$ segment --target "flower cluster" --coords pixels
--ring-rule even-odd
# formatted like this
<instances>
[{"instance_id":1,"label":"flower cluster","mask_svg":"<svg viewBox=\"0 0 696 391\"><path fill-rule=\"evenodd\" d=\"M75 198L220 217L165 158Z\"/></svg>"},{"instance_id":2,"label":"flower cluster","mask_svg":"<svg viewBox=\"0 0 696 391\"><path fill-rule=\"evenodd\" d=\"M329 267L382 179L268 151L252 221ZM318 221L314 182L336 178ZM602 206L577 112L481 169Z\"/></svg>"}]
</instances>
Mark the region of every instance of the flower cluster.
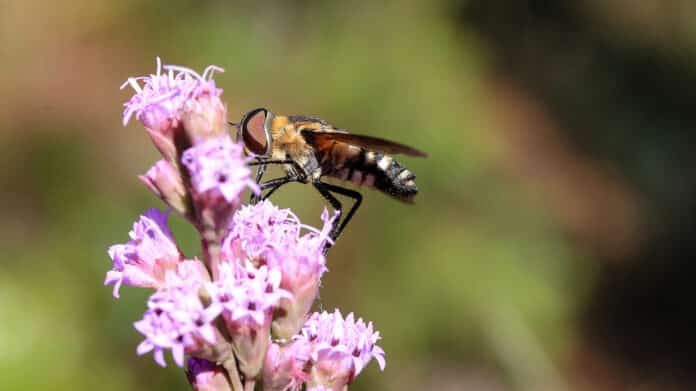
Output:
<instances>
[{"instance_id":1,"label":"flower cluster","mask_svg":"<svg viewBox=\"0 0 696 391\"><path fill-rule=\"evenodd\" d=\"M338 309L333 312L314 313L306 322L299 335L295 336L292 343L285 346L274 344L267 354L264 376L264 384L272 384L271 389L284 390L288 389L299 390L302 384L307 383L307 390L340 390L352 381L374 357L383 371L385 366L384 351L375 343L380 339L379 332L374 332L371 322L367 324L361 319L355 320L352 313L344 318ZM304 372L302 368L309 368L309 372Z\"/></svg>"},{"instance_id":2,"label":"flower cluster","mask_svg":"<svg viewBox=\"0 0 696 391\"><path fill-rule=\"evenodd\" d=\"M154 289L142 319L134 323L135 329L145 337L136 350L139 355L152 352L158 365L166 366L165 353L169 351L175 363L182 368L187 361L187 377L194 390L251 390L259 379L266 390L341 390L351 383L373 357L384 369L384 352L375 344L380 335L368 324L350 314L344 319L339 311L309 314L318 294L322 275L327 271L323 249L331 244L329 235L335 219L325 210L322 215L323 227L318 229L304 225L289 209L281 209L268 201L242 206L241 199L244 190L259 192L259 186L254 182L241 146L228 136L226 110L211 75L223 70L210 65L201 76L188 68L162 65L158 58L156 74L129 79L123 86L130 85L136 93L125 105L124 124L134 117L141 121L162 156L140 179L156 195L197 229L201 237L202 259L184 257L168 225L169 211L148 210L134 223L128 243L112 245L108 251L114 266L106 275L105 284L113 284L113 295L118 298L121 285Z\"/></svg>"}]
</instances>

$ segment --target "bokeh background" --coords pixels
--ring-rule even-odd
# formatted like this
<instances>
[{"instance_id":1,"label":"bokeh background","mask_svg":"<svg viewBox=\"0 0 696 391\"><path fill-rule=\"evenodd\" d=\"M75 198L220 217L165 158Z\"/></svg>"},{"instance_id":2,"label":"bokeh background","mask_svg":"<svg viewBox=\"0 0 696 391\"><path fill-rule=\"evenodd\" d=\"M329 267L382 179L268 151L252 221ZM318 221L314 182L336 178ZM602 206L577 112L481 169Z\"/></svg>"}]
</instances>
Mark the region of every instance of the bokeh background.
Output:
<instances>
[{"instance_id":1,"label":"bokeh background","mask_svg":"<svg viewBox=\"0 0 696 391\"><path fill-rule=\"evenodd\" d=\"M364 205L330 256L321 299L326 308L338 307L374 321L383 335L388 365L382 374L373 363L357 380L354 390L675 390L696 388L696 335L693 300L696 282L696 158L693 154L696 92L696 3L690 0L592 0L577 2L531 0L295 1L66 1L0 1L0 372L1 390L188 390L184 374L174 366L161 370L150 357L135 357L139 334L130 326L143 312L146 290L125 289L117 302L102 281L111 264L105 250L110 244L125 241L131 224L144 209L160 205L136 179L158 156L138 123L121 126L122 104L131 94L117 88L127 77L154 72L155 58L201 70L210 63L226 68L217 78L232 121L251 108L266 106L278 113L315 115L354 131L402 141L431 153L429 159L400 159L417 175L421 194L416 205L408 206L366 189ZM307 223L318 224L323 201L311 188L291 184L276 194L275 202L296 211ZM173 227L188 256L198 252L195 234L177 218Z\"/></svg>"}]
</instances>

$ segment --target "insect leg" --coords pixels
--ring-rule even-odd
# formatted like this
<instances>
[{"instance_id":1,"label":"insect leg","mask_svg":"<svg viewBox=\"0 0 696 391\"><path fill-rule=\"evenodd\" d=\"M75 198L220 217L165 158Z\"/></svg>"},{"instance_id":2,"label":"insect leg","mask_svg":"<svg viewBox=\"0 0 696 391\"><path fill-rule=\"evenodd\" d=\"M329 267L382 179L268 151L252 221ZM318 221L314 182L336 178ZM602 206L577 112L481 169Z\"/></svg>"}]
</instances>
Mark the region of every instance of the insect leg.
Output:
<instances>
[{"instance_id":1,"label":"insect leg","mask_svg":"<svg viewBox=\"0 0 696 391\"><path fill-rule=\"evenodd\" d=\"M255 180L257 184L260 184L263 176L268 165L264 164L260 164L256 174ZM250 200L249 201L251 205L256 204L259 200L260 196L252 192L250 196Z\"/></svg>"},{"instance_id":2,"label":"insect leg","mask_svg":"<svg viewBox=\"0 0 696 391\"><path fill-rule=\"evenodd\" d=\"M265 189L270 189L266 194L261 197L262 200L269 198L273 192L274 192L283 185L292 182L301 180L298 176L288 175L288 176L267 181L260 185L262 193Z\"/></svg>"},{"instance_id":3,"label":"insect leg","mask_svg":"<svg viewBox=\"0 0 696 391\"><path fill-rule=\"evenodd\" d=\"M295 168L296 172L301 173L304 171L300 165L296 161L288 159L286 160L274 160L257 158L255 161L247 163L248 166L260 166L258 170L255 178L257 183L261 185L261 179L268 165L275 164L279 165L284 164L291 164ZM271 189L268 194L264 197L252 193L250 197L250 204L256 204L259 200L268 198L278 187L285 183L282 183ZM296 176L287 176L292 179L287 182L294 181L301 181L300 177Z\"/></svg>"},{"instance_id":4,"label":"insect leg","mask_svg":"<svg viewBox=\"0 0 696 391\"><path fill-rule=\"evenodd\" d=\"M348 197L353 199L354 203L346 216L342 220L340 225L337 230L335 237L331 238L335 241L345 228L361 204L362 200L362 195L357 191L326 183L323 183L327 189L331 191Z\"/></svg>"},{"instance_id":5,"label":"insect leg","mask_svg":"<svg viewBox=\"0 0 696 391\"><path fill-rule=\"evenodd\" d=\"M342 206L340 202L337 198L333 196L327 187L327 184L322 182L314 182L313 185L319 192L332 206L336 210L337 214L334 221L329 237L334 241L337 236L336 232L338 231L339 227L339 223L342 213ZM332 245L329 244L328 243L324 249L324 255Z\"/></svg>"},{"instance_id":6,"label":"insect leg","mask_svg":"<svg viewBox=\"0 0 696 391\"><path fill-rule=\"evenodd\" d=\"M289 164L293 166L299 173L304 172L303 168L295 161L290 159L286 160L268 160L258 159L253 162L247 163L248 166L253 166L258 165L262 166L274 164L278 165L285 164Z\"/></svg>"},{"instance_id":7,"label":"insect leg","mask_svg":"<svg viewBox=\"0 0 696 391\"><path fill-rule=\"evenodd\" d=\"M261 165L274 164L291 164L296 163L292 160L266 160L258 158L256 161L250 162L246 164L249 166Z\"/></svg>"}]
</instances>

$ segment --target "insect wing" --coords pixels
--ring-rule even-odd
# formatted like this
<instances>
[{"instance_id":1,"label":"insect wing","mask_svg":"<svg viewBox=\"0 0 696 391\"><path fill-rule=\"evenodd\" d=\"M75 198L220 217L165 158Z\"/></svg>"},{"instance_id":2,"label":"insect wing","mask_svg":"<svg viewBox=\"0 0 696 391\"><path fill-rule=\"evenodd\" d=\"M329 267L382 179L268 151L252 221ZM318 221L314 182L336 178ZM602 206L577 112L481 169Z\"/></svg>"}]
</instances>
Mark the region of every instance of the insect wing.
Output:
<instances>
[{"instance_id":1,"label":"insect wing","mask_svg":"<svg viewBox=\"0 0 696 391\"><path fill-rule=\"evenodd\" d=\"M313 144L320 149L326 148L334 141L345 143L364 148L368 150L376 151L391 154L401 154L418 157L427 157L426 153L415 148L391 141L376 137L362 135L358 135L340 131L303 130L302 134L308 142Z\"/></svg>"}]
</instances>

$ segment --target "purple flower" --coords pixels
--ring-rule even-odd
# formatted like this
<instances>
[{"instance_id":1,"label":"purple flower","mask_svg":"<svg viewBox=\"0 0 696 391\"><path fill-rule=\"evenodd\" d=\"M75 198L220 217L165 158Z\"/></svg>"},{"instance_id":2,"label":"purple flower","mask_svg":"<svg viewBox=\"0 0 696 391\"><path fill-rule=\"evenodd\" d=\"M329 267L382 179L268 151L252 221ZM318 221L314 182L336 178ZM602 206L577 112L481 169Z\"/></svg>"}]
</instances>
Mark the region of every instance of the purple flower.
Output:
<instances>
[{"instance_id":1,"label":"purple flower","mask_svg":"<svg viewBox=\"0 0 696 391\"><path fill-rule=\"evenodd\" d=\"M266 258L269 250L277 243L296 242L299 236L302 226L298 218L288 209L281 209L274 205L267 199L254 205L246 205L236 212L233 218L230 231L223 246L223 253L230 259L235 259L239 254L233 250L236 241L243 252L244 256L253 260L259 258Z\"/></svg>"},{"instance_id":2,"label":"purple flower","mask_svg":"<svg viewBox=\"0 0 696 391\"><path fill-rule=\"evenodd\" d=\"M220 274L217 281L207 284L207 291L211 300L211 308L215 308L222 312L222 316L232 339L233 344L242 372L251 377L257 376L263 363L265 352L270 342L270 325L274 311L277 307L281 299L291 299L292 295L279 287L280 281L280 273L276 270L270 270L264 266L257 268L248 262L244 266L235 264L225 263L220 266Z\"/></svg>"},{"instance_id":3,"label":"purple flower","mask_svg":"<svg viewBox=\"0 0 696 391\"><path fill-rule=\"evenodd\" d=\"M231 391L231 388L226 378L224 368L204 359L194 357L190 357L187 362L187 370L186 372L187 378L193 389L197 391Z\"/></svg>"},{"instance_id":4,"label":"purple flower","mask_svg":"<svg viewBox=\"0 0 696 391\"><path fill-rule=\"evenodd\" d=\"M353 381L372 358L376 359L382 371L385 366L384 351L375 343L380 339L379 332L375 332L371 322L366 324L362 319L355 320L352 312L343 318L338 309L333 313L314 313L306 323L297 339L311 345L312 349L311 359L313 364L308 389L316 389L317 385L333 389L339 389Z\"/></svg>"},{"instance_id":5,"label":"purple flower","mask_svg":"<svg viewBox=\"0 0 696 391\"><path fill-rule=\"evenodd\" d=\"M304 383L309 379L309 374L304 371L307 364L310 359L311 349L310 345L300 341L295 341L284 345L280 345L275 343L270 346L266 354L263 371L264 391L299 391Z\"/></svg>"},{"instance_id":6,"label":"purple flower","mask_svg":"<svg viewBox=\"0 0 696 391\"><path fill-rule=\"evenodd\" d=\"M279 287L281 275L277 270L270 270L264 266L257 268L248 262L244 267L227 263L220 266L220 276L218 281L207 284L207 289L212 301L212 306L219 306L227 322L234 325L233 329L244 325L254 328L262 328L270 324L273 311L282 298L292 299L292 295Z\"/></svg>"},{"instance_id":7,"label":"purple flower","mask_svg":"<svg viewBox=\"0 0 696 391\"><path fill-rule=\"evenodd\" d=\"M212 65L207 67L201 76L191 69L170 65L163 66L158 56L156 74L130 78L121 86L121 90L127 86L132 87L135 93L128 102L124 104L125 108L123 122L125 126L133 115L147 128L159 132L175 127L181 119L182 113L186 106L201 97L219 97L223 90L217 88L212 77L215 71L223 72L223 69ZM163 73L163 67L167 72Z\"/></svg>"},{"instance_id":8,"label":"purple flower","mask_svg":"<svg viewBox=\"0 0 696 391\"><path fill-rule=\"evenodd\" d=\"M196 193L200 195L207 195L211 197L221 196L229 203L238 203L240 194L248 187L255 191L259 191L258 185L249 177L251 172L246 163L248 159L243 158L243 150L242 146L233 142L230 137L226 135L215 139L211 139L186 150L183 155L182 162L187 168L191 176L191 182Z\"/></svg>"},{"instance_id":9,"label":"purple flower","mask_svg":"<svg viewBox=\"0 0 696 391\"><path fill-rule=\"evenodd\" d=\"M165 352L170 351L175 363L181 367L188 355L186 375L195 391L228 391L254 388L255 382L262 379L264 389L271 391L317 391L344 390L374 357L383 371L385 365L384 352L377 344L380 337L371 324L355 318L352 313L344 318L339 311L308 314L318 294L322 276L327 270L323 251L331 241L329 235L336 216L331 217L326 209L322 213L323 226L319 229L305 225L288 209L281 209L267 201L241 208L241 195L247 188L259 195L261 189L253 180L242 146L233 142L228 132L227 111L212 75L221 68L209 65L201 75L189 68L162 64L158 57L156 74L129 78L120 88L130 86L136 92L124 105L123 122L125 126L133 116L139 120L163 157L140 177L141 181L173 210L185 217L200 234L203 260L184 258L167 224L168 213L153 209L146 211L133 225L128 242L111 246L108 251L114 268L106 273L105 285L113 284L113 296L118 297L121 284L154 288L142 318L133 327L145 337L136 349L138 356L152 352L155 362L166 367Z\"/></svg>"},{"instance_id":10,"label":"purple flower","mask_svg":"<svg viewBox=\"0 0 696 391\"><path fill-rule=\"evenodd\" d=\"M321 277L326 270L324 257L322 251L327 242L333 221L325 209L322 215L324 226L321 231L301 224L298 218L288 209L281 209L266 200L255 205L242 207L233 217L230 232L223 242L222 257L229 262L243 262L246 258L258 264L264 264L273 270L279 270L281 277L280 287L292 293L294 300L281 300L281 315L273 321L273 330L279 338L289 338L298 332L304 323L318 292ZM301 232L304 229L310 231L302 236Z\"/></svg>"},{"instance_id":11,"label":"purple flower","mask_svg":"<svg viewBox=\"0 0 696 391\"><path fill-rule=\"evenodd\" d=\"M154 208L145 212L135 224L129 234L131 238L130 242L111 246L108 252L113 261L113 269L107 273L104 285L114 283L113 296L119 298L119 289L122 284L140 287L158 288L164 283L166 271L176 269L178 263L182 260L182 256L167 225L168 212L163 213Z\"/></svg>"},{"instance_id":12,"label":"purple flower","mask_svg":"<svg viewBox=\"0 0 696 391\"><path fill-rule=\"evenodd\" d=\"M215 344L218 338L218 333L213 324L214 319L220 314L217 307L205 307L199 297L199 290L205 282L197 273L186 273L183 277L169 271L166 286L155 292L148 300L148 309L145 313L142 320L134 323L135 328L145 336L145 340L141 342L137 348L138 356L153 351L155 361L162 366L167 366L164 357L164 351L170 349L177 365L183 366L184 354L203 350L205 346Z\"/></svg>"}]
</instances>

